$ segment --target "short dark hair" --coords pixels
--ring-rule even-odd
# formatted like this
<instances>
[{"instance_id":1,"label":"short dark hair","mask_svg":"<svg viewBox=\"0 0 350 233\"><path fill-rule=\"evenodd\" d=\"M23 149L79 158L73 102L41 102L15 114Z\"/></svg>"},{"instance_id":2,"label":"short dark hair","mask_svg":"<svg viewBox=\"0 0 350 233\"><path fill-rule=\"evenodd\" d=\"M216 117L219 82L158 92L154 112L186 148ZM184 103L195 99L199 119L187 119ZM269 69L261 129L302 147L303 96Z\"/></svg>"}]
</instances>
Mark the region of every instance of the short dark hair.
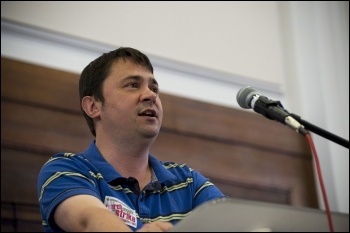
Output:
<instances>
[{"instance_id":1,"label":"short dark hair","mask_svg":"<svg viewBox=\"0 0 350 233\"><path fill-rule=\"evenodd\" d=\"M79 85L80 105L82 100L86 96L94 96L98 100L104 103L104 97L102 91L102 85L104 81L110 73L110 69L113 63L119 59L130 60L136 64L141 65L145 67L153 74L153 67L148 57L143 53L136 49L128 47L121 47L117 49L103 54L85 67L80 76ZM93 121L85 112L81 105L81 109L86 120L90 130L93 135L96 136L95 129Z\"/></svg>"}]
</instances>

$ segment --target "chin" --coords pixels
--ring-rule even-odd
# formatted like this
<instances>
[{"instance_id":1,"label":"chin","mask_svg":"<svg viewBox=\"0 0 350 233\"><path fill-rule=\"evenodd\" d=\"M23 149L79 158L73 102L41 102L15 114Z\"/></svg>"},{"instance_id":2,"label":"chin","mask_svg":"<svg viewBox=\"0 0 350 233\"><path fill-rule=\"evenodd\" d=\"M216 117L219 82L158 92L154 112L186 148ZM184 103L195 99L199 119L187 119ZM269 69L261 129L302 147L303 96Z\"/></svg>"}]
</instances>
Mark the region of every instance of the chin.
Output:
<instances>
[{"instance_id":1,"label":"chin","mask_svg":"<svg viewBox=\"0 0 350 233\"><path fill-rule=\"evenodd\" d=\"M146 131L148 132L143 132L142 135L146 138L152 139L153 137L154 139L158 136L159 132L160 131Z\"/></svg>"}]
</instances>

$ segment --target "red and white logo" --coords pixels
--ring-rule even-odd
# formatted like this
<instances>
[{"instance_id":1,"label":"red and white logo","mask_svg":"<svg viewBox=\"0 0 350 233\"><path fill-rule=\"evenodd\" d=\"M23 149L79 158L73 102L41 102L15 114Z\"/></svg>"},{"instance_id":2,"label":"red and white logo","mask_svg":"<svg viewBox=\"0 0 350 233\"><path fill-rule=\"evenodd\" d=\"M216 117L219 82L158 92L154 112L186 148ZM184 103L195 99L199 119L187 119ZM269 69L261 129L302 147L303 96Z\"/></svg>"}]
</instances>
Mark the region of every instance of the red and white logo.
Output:
<instances>
[{"instance_id":1,"label":"red and white logo","mask_svg":"<svg viewBox=\"0 0 350 233\"><path fill-rule=\"evenodd\" d=\"M126 224L128 225L136 228L137 226L137 219L135 210L131 209L130 207L120 200L114 197L108 196L106 196L105 199L104 203L109 210L114 213L122 219L123 219Z\"/></svg>"}]
</instances>

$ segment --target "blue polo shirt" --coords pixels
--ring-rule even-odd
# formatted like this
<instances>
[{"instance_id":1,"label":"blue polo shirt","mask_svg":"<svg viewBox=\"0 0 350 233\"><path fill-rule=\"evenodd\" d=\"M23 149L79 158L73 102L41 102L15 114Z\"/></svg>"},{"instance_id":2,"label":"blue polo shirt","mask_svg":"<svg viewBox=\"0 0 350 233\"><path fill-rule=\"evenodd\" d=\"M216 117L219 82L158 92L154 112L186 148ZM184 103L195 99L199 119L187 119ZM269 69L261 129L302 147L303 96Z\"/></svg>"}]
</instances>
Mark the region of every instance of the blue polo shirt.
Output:
<instances>
[{"instance_id":1,"label":"blue polo shirt","mask_svg":"<svg viewBox=\"0 0 350 233\"><path fill-rule=\"evenodd\" d=\"M193 170L185 164L179 164L172 162L161 162L149 153L149 163L153 171L152 181L142 190L139 190L139 186L137 180L132 177L122 177L103 157L95 145L93 140L89 147L83 152L77 154L67 153L60 153L53 156L45 163L40 172L38 178L38 193L43 226L45 231L63 231L54 223L53 212L59 203L68 198L75 195L84 194L95 196L103 202L109 210L117 215L134 231L142 227L144 223L152 222L158 220L168 221L174 224L189 215L194 208L207 201L224 197L223 193L206 178L197 171Z\"/></svg>"}]
</instances>

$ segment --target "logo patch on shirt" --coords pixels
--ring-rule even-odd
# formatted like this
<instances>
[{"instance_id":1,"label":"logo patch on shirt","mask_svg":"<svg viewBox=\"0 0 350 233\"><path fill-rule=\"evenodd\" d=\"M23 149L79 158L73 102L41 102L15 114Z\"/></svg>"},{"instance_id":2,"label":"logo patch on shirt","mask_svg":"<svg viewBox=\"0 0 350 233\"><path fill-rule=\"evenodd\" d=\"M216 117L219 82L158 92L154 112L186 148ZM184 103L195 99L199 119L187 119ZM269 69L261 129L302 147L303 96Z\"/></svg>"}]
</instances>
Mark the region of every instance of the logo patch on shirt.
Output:
<instances>
[{"instance_id":1,"label":"logo patch on shirt","mask_svg":"<svg viewBox=\"0 0 350 233\"><path fill-rule=\"evenodd\" d=\"M106 205L107 209L114 213L118 216L128 225L136 228L137 226L137 219L135 210L131 209L130 207L120 200L114 197L108 196L106 196L105 199L104 204Z\"/></svg>"}]
</instances>

